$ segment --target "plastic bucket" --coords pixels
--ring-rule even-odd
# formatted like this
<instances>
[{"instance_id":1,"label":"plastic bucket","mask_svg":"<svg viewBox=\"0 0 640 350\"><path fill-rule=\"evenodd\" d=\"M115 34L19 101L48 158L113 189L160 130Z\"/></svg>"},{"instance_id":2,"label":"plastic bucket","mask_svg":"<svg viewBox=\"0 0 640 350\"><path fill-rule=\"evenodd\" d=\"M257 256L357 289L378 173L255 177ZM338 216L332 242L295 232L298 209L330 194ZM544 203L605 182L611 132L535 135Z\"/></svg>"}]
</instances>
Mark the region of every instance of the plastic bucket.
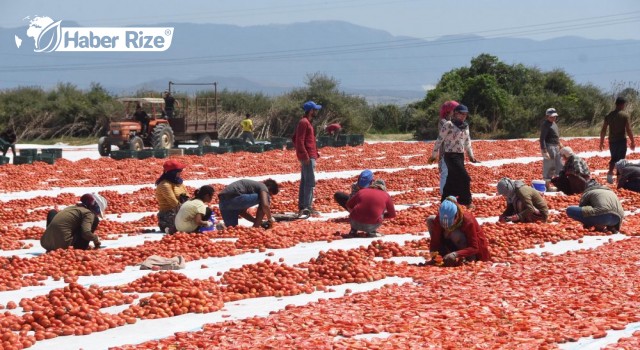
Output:
<instances>
[{"instance_id":1,"label":"plastic bucket","mask_svg":"<svg viewBox=\"0 0 640 350\"><path fill-rule=\"evenodd\" d=\"M533 180L532 182L533 188L540 192L545 192L546 190L546 182L543 180Z\"/></svg>"}]
</instances>

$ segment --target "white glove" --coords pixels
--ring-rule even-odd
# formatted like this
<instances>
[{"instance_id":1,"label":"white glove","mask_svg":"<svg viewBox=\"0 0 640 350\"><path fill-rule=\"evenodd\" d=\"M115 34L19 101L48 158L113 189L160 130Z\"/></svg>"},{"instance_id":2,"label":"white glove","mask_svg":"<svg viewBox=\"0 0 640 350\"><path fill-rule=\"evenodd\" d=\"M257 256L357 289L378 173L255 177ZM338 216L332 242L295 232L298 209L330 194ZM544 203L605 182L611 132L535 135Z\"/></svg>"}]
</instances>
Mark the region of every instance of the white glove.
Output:
<instances>
[{"instance_id":1,"label":"white glove","mask_svg":"<svg viewBox=\"0 0 640 350\"><path fill-rule=\"evenodd\" d=\"M206 223L206 227L209 228L213 227L214 223L211 221L207 221Z\"/></svg>"}]
</instances>

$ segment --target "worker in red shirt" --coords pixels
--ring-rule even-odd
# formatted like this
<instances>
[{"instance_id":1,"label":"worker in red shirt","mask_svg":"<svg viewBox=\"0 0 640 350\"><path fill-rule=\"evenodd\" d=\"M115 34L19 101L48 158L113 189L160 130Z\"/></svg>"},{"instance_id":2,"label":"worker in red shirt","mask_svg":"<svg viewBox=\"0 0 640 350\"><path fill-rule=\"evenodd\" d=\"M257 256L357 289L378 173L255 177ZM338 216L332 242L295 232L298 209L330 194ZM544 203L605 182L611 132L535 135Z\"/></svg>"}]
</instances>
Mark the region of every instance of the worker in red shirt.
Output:
<instances>
[{"instance_id":1,"label":"worker in red shirt","mask_svg":"<svg viewBox=\"0 0 640 350\"><path fill-rule=\"evenodd\" d=\"M488 241L483 232L481 227L471 212L465 212L453 196L449 196L441 203L438 215L434 216L430 216L427 220L427 225L430 235L430 251L433 259L426 264L437 264L436 255L443 257L445 266L457 266L464 262L475 261L487 261L491 258L488 248Z\"/></svg>"},{"instance_id":2,"label":"worker in red shirt","mask_svg":"<svg viewBox=\"0 0 640 350\"><path fill-rule=\"evenodd\" d=\"M392 198L386 191L386 186L384 180L378 179L371 184L368 188L363 188L356 192L354 196L346 204L347 209L350 213L350 220L351 230L346 237L355 237L358 231L362 231L366 233L368 237L379 237L383 235L375 231L382 225L383 219L388 218L394 218L396 213Z\"/></svg>"},{"instance_id":3,"label":"worker in red shirt","mask_svg":"<svg viewBox=\"0 0 640 350\"><path fill-rule=\"evenodd\" d=\"M325 127L325 132L330 136L334 136L334 139L337 140L338 138L338 136L342 128L340 124L338 123L332 123Z\"/></svg>"},{"instance_id":4,"label":"worker in red shirt","mask_svg":"<svg viewBox=\"0 0 640 350\"><path fill-rule=\"evenodd\" d=\"M300 216L307 216L318 213L312 208L313 198L313 192L315 185L315 172L316 160L319 156L316 145L316 140L312 121L322 106L312 101L308 101L302 105L305 113L299 122L292 139L296 151L296 155L301 164L301 178L299 188L298 207Z\"/></svg>"}]
</instances>

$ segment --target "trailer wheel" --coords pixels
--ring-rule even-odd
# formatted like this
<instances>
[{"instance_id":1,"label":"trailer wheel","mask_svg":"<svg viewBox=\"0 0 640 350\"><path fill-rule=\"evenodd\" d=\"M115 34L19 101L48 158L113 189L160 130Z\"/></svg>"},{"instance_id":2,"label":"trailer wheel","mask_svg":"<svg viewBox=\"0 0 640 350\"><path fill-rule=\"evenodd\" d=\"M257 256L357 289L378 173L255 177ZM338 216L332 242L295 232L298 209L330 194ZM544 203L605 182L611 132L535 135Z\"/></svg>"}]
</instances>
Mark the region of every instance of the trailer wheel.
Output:
<instances>
[{"instance_id":1,"label":"trailer wheel","mask_svg":"<svg viewBox=\"0 0 640 350\"><path fill-rule=\"evenodd\" d=\"M129 149L133 151L140 151L144 149L144 143L141 137L136 136L132 138L131 137L129 144Z\"/></svg>"},{"instance_id":2,"label":"trailer wheel","mask_svg":"<svg viewBox=\"0 0 640 350\"><path fill-rule=\"evenodd\" d=\"M200 134L198 138L198 146L202 147L205 146L211 146L212 141L210 136L207 134Z\"/></svg>"},{"instance_id":3,"label":"trailer wheel","mask_svg":"<svg viewBox=\"0 0 640 350\"><path fill-rule=\"evenodd\" d=\"M167 124L157 124L153 131L152 138L152 145L154 149L171 149L174 144L174 136L172 128Z\"/></svg>"},{"instance_id":4,"label":"trailer wheel","mask_svg":"<svg viewBox=\"0 0 640 350\"><path fill-rule=\"evenodd\" d=\"M100 137L99 139L98 146L98 150L100 155L103 156L109 156L111 151L111 145L107 137Z\"/></svg>"}]
</instances>

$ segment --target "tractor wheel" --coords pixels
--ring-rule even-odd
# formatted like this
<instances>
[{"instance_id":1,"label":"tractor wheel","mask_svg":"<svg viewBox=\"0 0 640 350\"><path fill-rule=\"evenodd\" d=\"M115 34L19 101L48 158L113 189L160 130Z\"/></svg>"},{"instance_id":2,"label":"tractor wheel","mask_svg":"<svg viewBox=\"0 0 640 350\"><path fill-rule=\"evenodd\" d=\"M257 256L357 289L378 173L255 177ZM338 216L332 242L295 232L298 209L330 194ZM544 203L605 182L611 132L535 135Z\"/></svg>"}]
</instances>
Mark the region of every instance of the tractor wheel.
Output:
<instances>
[{"instance_id":1,"label":"tractor wheel","mask_svg":"<svg viewBox=\"0 0 640 350\"><path fill-rule=\"evenodd\" d=\"M109 156L111 151L111 145L109 141L106 137L100 137L98 143L98 150L100 155L103 156Z\"/></svg>"},{"instance_id":2,"label":"tractor wheel","mask_svg":"<svg viewBox=\"0 0 640 350\"><path fill-rule=\"evenodd\" d=\"M133 151L140 151L144 149L144 144L143 139L137 136L134 136L134 137L130 139L129 145L129 149Z\"/></svg>"},{"instance_id":3,"label":"tractor wheel","mask_svg":"<svg viewBox=\"0 0 640 350\"><path fill-rule=\"evenodd\" d=\"M172 128L167 124L159 124L153 129L151 144L154 149L171 149L174 143L174 136Z\"/></svg>"},{"instance_id":4,"label":"tractor wheel","mask_svg":"<svg viewBox=\"0 0 640 350\"><path fill-rule=\"evenodd\" d=\"M198 146L202 147L205 146L211 146L211 141L212 143L211 137L207 134L201 134L198 138Z\"/></svg>"}]
</instances>

